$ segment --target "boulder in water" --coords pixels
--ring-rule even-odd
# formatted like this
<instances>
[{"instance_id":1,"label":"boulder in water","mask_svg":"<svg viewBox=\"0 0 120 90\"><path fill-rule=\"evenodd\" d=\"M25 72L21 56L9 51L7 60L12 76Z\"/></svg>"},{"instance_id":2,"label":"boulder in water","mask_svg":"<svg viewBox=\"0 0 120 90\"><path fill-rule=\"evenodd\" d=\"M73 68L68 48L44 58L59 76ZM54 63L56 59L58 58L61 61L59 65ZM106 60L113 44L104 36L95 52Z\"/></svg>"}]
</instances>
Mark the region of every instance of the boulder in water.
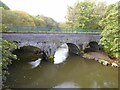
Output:
<instances>
[{"instance_id":1,"label":"boulder in water","mask_svg":"<svg viewBox=\"0 0 120 90\"><path fill-rule=\"evenodd\" d=\"M112 63L112 65L110 66L115 67L119 67L116 63Z\"/></svg>"}]
</instances>

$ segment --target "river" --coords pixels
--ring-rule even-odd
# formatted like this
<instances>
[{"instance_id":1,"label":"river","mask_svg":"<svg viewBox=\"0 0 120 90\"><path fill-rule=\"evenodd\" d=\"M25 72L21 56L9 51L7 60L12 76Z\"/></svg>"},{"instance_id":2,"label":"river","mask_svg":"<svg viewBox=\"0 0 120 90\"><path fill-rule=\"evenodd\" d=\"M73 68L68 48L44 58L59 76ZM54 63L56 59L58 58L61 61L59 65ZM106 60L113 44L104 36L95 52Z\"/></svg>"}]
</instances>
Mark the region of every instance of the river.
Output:
<instances>
[{"instance_id":1,"label":"river","mask_svg":"<svg viewBox=\"0 0 120 90\"><path fill-rule=\"evenodd\" d=\"M69 56L65 62L61 64L57 65L55 65L52 63L44 61L41 62L41 65L36 68L32 69L31 69L29 64L25 62L14 64L9 68L10 75L8 75L7 80L5 83L5 85L10 87L11 88L117 88L118 86L118 70L119 69L108 66L104 66L95 61L91 60L84 59L79 56L75 56L71 55L73 56Z\"/></svg>"}]
</instances>

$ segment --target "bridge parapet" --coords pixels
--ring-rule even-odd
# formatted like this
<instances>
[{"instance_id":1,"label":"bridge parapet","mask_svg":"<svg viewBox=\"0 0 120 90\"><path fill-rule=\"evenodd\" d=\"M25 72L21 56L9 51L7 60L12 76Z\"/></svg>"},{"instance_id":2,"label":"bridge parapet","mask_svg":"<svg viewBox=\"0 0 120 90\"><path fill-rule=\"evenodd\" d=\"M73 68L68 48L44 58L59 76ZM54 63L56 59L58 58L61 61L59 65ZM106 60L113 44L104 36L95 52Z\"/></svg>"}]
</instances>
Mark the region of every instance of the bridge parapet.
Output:
<instances>
[{"instance_id":1,"label":"bridge parapet","mask_svg":"<svg viewBox=\"0 0 120 90\"><path fill-rule=\"evenodd\" d=\"M32 26L8 26L7 31L3 31L5 32L9 32L22 33L101 33L102 30L99 30L95 29L97 30L91 29L86 29L78 28L80 29L67 28L63 29L62 27L62 29L58 27L46 27Z\"/></svg>"}]
</instances>

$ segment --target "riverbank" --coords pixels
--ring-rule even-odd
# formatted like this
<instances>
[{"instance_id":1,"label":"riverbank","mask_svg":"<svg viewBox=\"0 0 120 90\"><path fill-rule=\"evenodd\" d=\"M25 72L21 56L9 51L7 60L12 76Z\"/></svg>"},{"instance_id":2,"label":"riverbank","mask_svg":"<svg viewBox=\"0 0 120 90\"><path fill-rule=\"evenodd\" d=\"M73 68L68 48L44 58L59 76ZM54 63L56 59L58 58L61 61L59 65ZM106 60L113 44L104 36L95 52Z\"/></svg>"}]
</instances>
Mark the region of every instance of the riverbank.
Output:
<instances>
[{"instance_id":1,"label":"riverbank","mask_svg":"<svg viewBox=\"0 0 120 90\"><path fill-rule=\"evenodd\" d=\"M83 55L83 57L87 59L94 60L102 64L107 66L110 65L114 67L120 67L120 59L113 58L106 53L101 51L97 51L99 52L88 52Z\"/></svg>"}]
</instances>

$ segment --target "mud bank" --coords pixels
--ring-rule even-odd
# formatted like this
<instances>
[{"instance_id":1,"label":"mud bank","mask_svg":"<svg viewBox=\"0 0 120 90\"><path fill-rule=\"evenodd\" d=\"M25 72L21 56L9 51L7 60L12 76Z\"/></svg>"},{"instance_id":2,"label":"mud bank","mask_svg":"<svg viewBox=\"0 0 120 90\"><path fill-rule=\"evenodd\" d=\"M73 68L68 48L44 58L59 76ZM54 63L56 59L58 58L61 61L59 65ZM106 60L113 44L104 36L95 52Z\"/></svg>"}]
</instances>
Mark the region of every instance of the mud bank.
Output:
<instances>
[{"instance_id":1,"label":"mud bank","mask_svg":"<svg viewBox=\"0 0 120 90\"><path fill-rule=\"evenodd\" d=\"M113 58L106 53L101 51L97 51L99 52L88 52L83 55L83 57L91 60L94 60L102 64L107 66L110 65L114 67L120 67L120 59ZM105 65L105 63L106 63L106 64Z\"/></svg>"}]
</instances>

